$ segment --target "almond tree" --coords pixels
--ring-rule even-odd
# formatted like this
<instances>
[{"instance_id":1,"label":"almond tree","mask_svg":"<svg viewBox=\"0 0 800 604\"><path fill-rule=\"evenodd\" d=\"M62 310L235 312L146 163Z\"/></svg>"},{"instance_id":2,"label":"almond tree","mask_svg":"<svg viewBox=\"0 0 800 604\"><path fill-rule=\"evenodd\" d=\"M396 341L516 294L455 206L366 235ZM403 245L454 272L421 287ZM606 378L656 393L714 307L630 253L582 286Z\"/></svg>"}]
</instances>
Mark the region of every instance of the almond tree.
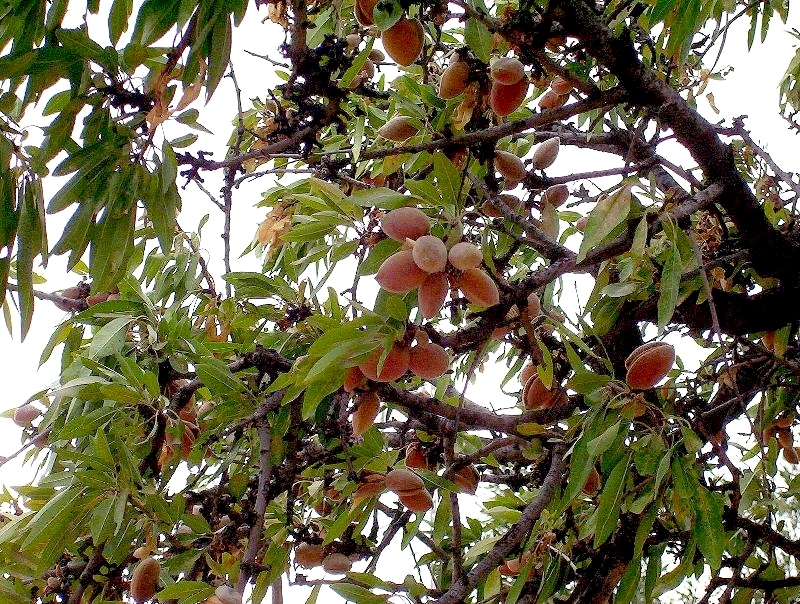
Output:
<instances>
[{"instance_id":1,"label":"almond tree","mask_svg":"<svg viewBox=\"0 0 800 604\"><path fill-rule=\"evenodd\" d=\"M7 312L19 311L23 338L33 319L34 304L54 304L67 314L42 354L61 353L61 384L35 394L13 414L23 433L20 453L41 464L40 481L5 496L0 538L0 598L5 602L203 602L280 601L285 584L360 603L649 602L699 585L702 602L790 602L799 596L795 424L799 392L800 246L796 224L800 182L759 146L741 118L712 122L696 108L709 81L723 76L712 59L722 43L744 47L788 15L788 1L566 0L485 3L481 0L277 0L155 0L76 3L6 2L0 22L0 170L0 278ZM202 99L222 94L226 75L240 91L229 55L243 19L261 24L264 35L251 44L282 82L260 98L230 97L234 126L227 148L203 148L193 132L203 129ZM263 218L249 246L232 236L243 185L261 187ZM185 224L180 205L201 190L224 219L222 231L200 239L201 224ZM52 255L66 255L79 283L63 291L49 291L36 274ZM778 101L788 129L797 130L799 53L788 67ZM563 157L588 157L589 149L611 159L601 171ZM576 277L591 283L578 308L568 308ZM741 17L752 22L746 42L727 32ZM207 263L205 253L221 234L221 262ZM26 120L39 111L46 126L39 140ZM240 270L243 247L263 270ZM69 217L64 228L46 228L53 214ZM697 343L706 357L696 364L685 355Z\"/></svg>"}]
</instances>

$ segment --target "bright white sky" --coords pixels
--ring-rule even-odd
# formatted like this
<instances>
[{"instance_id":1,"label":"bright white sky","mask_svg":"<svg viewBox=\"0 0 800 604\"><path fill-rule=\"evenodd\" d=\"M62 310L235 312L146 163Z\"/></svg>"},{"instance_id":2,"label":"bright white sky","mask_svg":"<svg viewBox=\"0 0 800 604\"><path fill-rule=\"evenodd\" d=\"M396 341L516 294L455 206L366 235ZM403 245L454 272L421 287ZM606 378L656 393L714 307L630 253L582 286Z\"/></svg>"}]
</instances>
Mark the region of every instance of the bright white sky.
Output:
<instances>
[{"instance_id":1,"label":"bright white sky","mask_svg":"<svg viewBox=\"0 0 800 604\"><path fill-rule=\"evenodd\" d=\"M746 20L742 18L728 37L728 46L717 67L732 65L734 69L723 82L712 81L705 92L713 92L720 115L716 116L704 100L699 101L699 110L712 121L725 120L727 124L735 116L748 115L746 122L756 141L769 152L784 170L790 171L796 166L798 135L788 130L777 109L778 87L782 75L793 55L798 40L787 32L793 27L800 29L800 18L795 11L786 27L774 19L766 44L756 43L751 53L746 52L745 38ZM60 350L55 351L53 360L37 370L39 356L53 329L67 315L49 303L37 300L33 326L24 343L19 342L18 323L15 322L13 338L0 327L0 367L4 368L6 394L0 402L0 411L9 410L23 403L32 394L53 383L57 379ZM264 14L251 9L243 31L237 31L234 38L233 61L246 109L249 97L265 97L272 66L245 53L245 49L280 59L274 49L284 37L278 29L270 28L269 47L264 44L264 31L259 23ZM239 255L250 241L265 212L251 207L260 199L260 192L271 185L263 179L234 193L234 226L232 257L234 270L259 270L260 264L253 256L239 259ZM210 214L211 219L204 229L203 245L214 274L222 274L221 246L217 237L221 229L221 214L196 187L189 186L184 193L184 212L179 223L190 231L204 214ZM235 110L234 92L230 80L225 78L208 107L200 107L201 101L194 103L201 113L200 122L217 134L216 138L205 137L192 149L216 149L215 158L222 158ZM65 259L53 258L46 273L49 282L38 287L45 291L56 291L75 284L81 278L65 274ZM583 150L562 148L562 154L548 173L554 176L568 173L570 166L580 165L580 169L594 169ZM495 376L490 372L469 389L468 396L474 400L497 400L497 390L502 374ZM0 455L9 455L20 447L20 430L9 420L0 418ZM32 468L22 469L17 462L0 467L0 486L20 484L31 479ZM58 238L62 217L48 217L51 246ZM208 175L204 185L216 195L220 185L219 175ZM389 573L384 577L402 582L402 575L394 577ZM51 194L61 185L51 185L47 190ZM90 30L104 32L104 24ZM388 571L391 565L381 565L381 571ZM48 123L40 119L31 121L39 124ZM577 248L577 239L570 241Z\"/></svg>"}]
</instances>

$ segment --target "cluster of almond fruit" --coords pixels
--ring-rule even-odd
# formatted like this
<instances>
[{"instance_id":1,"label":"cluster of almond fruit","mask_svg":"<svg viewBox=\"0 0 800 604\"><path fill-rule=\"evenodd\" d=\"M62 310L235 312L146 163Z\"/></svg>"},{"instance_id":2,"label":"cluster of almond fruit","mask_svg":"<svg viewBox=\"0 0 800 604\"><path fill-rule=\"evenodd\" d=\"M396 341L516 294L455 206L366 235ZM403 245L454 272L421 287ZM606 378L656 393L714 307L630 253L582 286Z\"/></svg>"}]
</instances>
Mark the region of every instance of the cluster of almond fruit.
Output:
<instances>
[{"instance_id":1,"label":"cluster of almond fruit","mask_svg":"<svg viewBox=\"0 0 800 604\"><path fill-rule=\"evenodd\" d=\"M794 416L785 416L777 418L762 431L762 435L763 443L766 445L770 439L775 438L782 451L782 457L787 463L794 464L800 463L800 447L794 446L793 437L791 428L794 422Z\"/></svg>"},{"instance_id":2,"label":"cluster of almond fruit","mask_svg":"<svg viewBox=\"0 0 800 604\"><path fill-rule=\"evenodd\" d=\"M152 599L158 589L161 567L159 561L151 556L141 560L134 569L130 580L129 594L136 604L141 604ZM215 593L203 600L200 604L242 604L243 600L242 594L227 585L221 585L216 588Z\"/></svg>"},{"instance_id":3,"label":"cluster of almond fruit","mask_svg":"<svg viewBox=\"0 0 800 604\"><path fill-rule=\"evenodd\" d=\"M298 542L294 548L294 553L295 563L299 566L303 568L309 569L317 567L322 567L325 572L333 574L342 574L351 570L353 562L358 559L358 554L352 554L348 556L340 551L340 543L334 542L326 546L319 544L304 542Z\"/></svg>"},{"instance_id":4,"label":"cluster of almond fruit","mask_svg":"<svg viewBox=\"0 0 800 604\"><path fill-rule=\"evenodd\" d=\"M468 242L458 242L449 249L442 239L429 234L431 220L420 210L413 207L401 207L386 213L381 220L381 228L388 237L404 244L403 248L385 260L377 271L376 280L383 289L392 293L405 293L417 289L420 312L425 319L435 317L442 307L450 288L459 289L470 302L480 307L489 307L499 303L499 290L493 279L481 268L482 254L478 247Z\"/></svg>"}]
</instances>

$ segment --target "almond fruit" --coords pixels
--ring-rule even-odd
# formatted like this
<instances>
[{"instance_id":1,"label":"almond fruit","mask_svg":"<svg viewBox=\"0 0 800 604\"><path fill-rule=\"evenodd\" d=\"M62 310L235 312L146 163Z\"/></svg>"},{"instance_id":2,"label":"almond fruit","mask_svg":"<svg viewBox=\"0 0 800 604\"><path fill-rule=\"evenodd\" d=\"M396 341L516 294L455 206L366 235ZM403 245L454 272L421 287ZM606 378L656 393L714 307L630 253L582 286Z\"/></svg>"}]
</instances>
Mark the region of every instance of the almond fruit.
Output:
<instances>
[{"instance_id":1,"label":"almond fruit","mask_svg":"<svg viewBox=\"0 0 800 604\"><path fill-rule=\"evenodd\" d=\"M558 155L560 146L560 138L558 136L548 139L540 144L539 144L534 153L532 158L532 162L534 169L541 170L548 168L554 163Z\"/></svg>"},{"instance_id":2,"label":"almond fruit","mask_svg":"<svg viewBox=\"0 0 800 604\"><path fill-rule=\"evenodd\" d=\"M490 67L490 76L494 81L503 85L512 85L516 84L525 78L524 65L518 59L511 57L501 57L492 63Z\"/></svg>"},{"instance_id":3,"label":"almond fruit","mask_svg":"<svg viewBox=\"0 0 800 604\"><path fill-rule=\"evenodd\" d=\"M382 33L381 38L383 46L387 54L400 66L409 66L417 60L422 52L424 44L424 30L421 23L415 19L409 19L404 16L388 29Z\"/></svg>"},{"instance_id":4,"label":"almond fruit","mask_svg":"<svg viewBox=\"0 0 800 604\"><path fill-rule=\"evenodd\" d=\"M446 267L448 256L448 251L443 241L437 237L430 235L423 235L415 240L412 250L412 256L418 267L428 273L434 273L443 272Z\"/></svg>"},{"instance_id":5,"label":"almond fruit","mask_svg":"<svg viewBox=\"0 0 800 604\"><path fill-rule=\"evenodd\" d=\"M473 268L477 268L481 265L482 259L482 254L480 249L472 243L466 242L459 242L452 246L448 253L448 260L452 266L459 270L467 270Z\"/></svg>"},{"instance_id":6,"label":"almond fruit","mask_svg":"<svg viewBox=\"0 0 800 604\"><path fill-rule=\"evenodd\" d=\"M446 100L452 99L460 94L465 90L470 73L470 68L468 63L459 59L452 62L443 72L440 79L438 93L439 98Z\"/></svg>"},{"instance_id":7,"label":"almond fruit","mask_svg":"<svg viewBox=\"0 0 800 604\"><path fill-rule=\"evenodd\" d=\"M569 197L569 190L567 184L558 184L547 188L544 192L542 198L543 202L557 208L564 204Z\"/></svg>"},{"instance_id":8,"label":"almond fruit","mask_svg":"<svg viewBox=\"0 0 800 604\"><path fill-rule=\"evenodd\" d=\"M433 507L433 502L431 494L424 488L416 491L399 494L399 500L405 507L414 512L419 513L424 513Z\"/></svg>"},{"instance_id":9,"label":"almond fruit","mask_svg":"<svg viewBox=\"0 0 800 604\"><path fill-rule=\"evenodd\" d=\"M358 402L358 406L353 413L352 420L352 430L354 436L361 436L372 426L380 408L380 402L376 391L364 391L359 393L357 398Z\"/></svg>"},{"instance_id":10,"label":"almond fruit","mask_svg":"<svg viewBox=\"0 0 800 604\"><path fill-rule=\"evenodd\" d=\"M489 307L498 304L500 300L499 290L496 284L489 275L479 268L473 268L464 271L455 278L455 286L460 289L468 301L478 306Z\"/></svg>"},{"instance_id":11,"label":"almond fruit","mask_svg":"<svg viewBox=\"0 0 800 604\"><path fill-rule=\"evenodd\" d=\"M404 468L395 468L386 474L385 481L386 488L399 495L416 492L424 488L424 482L421 477L411 470Z\"/></svg>"},{"instance_id":12,"label":"almond fruit","mask_svg":"<svg viewBox=\"0 0 800 604\"><path fill-rule=\"evenodd\" d=\"M35 406L33 404L27 403L15 409L13 416L14 423L21 427L31 427L32 423L41 415L41 411Z\"/></svg>"},{"instance_id":13,"label":"almond fruit","mask_svg":"<svg viewBox=\"0 0 800 604\"><path fill-rule=\"evenodd\" d=\"M322 562L322 566L325 571L332 574L343 574L349 571L352 567L352 562L346 555L339 553L332 553L325 557Z\"/></svg>"},{"instance_id":14,"label":"almond fruit","mask_svg":"<svg viewBox=\"0 0 800 604\"><path fill-rule=\"evenodd\" d=\"M494 166L495 168L505 179L517 182L521 181L526 177L527 173L523 162L519 157L512 153L500 150L495 151Z\"/></svg>"},{"instance_id":15,"label":"almond fruit","mask_svg":"<svg viewBox=\"0 0 800 604\"><path fill-rule=\"evenodd\" d=\"M429 319L437 315L441 309L446 298L449 288L449 282L444 272L439 272L428 275L418 288L418 304L420 312L425 319Z\"/></svg>"},{"instance_id":16,"label":"almond fruit","mask_svg":"<svg viewBox=\"0 0 800 604\"><path fill-rule=\"evenodd\" d=\"M380 348L374 351L368 360L358 365L366 377L374 381L381 382L390 382L395 380L405 374L408 369L410 353L408 347L395 343L385 359L379 374L377 370L378 364L383 352Z\"/></svg>"},{"instance_id":17,"label":"almond fruit","mask_svg":"<svg viewBox=\"0 0 800 604\"><path fill-rule=\"evenodd\" d=\"M407 239L415 240L421 236L427 234L430 228L430 221L426 214L417 208L411 207L401 207L389 212L382 217L380 222L382 231L390 238L397 241L403 242Z\"/></svg>"},{"instance_id":18,"label":"almond fruit","mask_svg":"<svg viewBox=\"0 0 800 604\"><path fill-rule=\"evenodd\" d=\"M419 131L418 127L414 125L410 117L406 116L395 116L389 120L377 130L377 134L382 137L395 142L402 142L415 135Z\"/></svg>"},{"instance_id":19,"label":"almond fruit","mask_svg":"<svg viewBox=\"0 0 800 604\"><path fill-rule=\"evenodd\" d=\"M449 369L450 363L450 357L446 350L440 345L433 343L426 343L416 345L410 349L409 369L418 376L424 379L432 380L436 379L442 375Z\"/></svg>"},{"instance_id":20,"label":"almond fruit","mask_svg":"<svg viewBox=\"0 0 800 604\"><path fill-rule=\"evenodd\" d=\"M160 574L160 563L155 559L151 557L144 559L137 565L132 574L130 585L130 596L139 604L151 599L157 590Z\"/></svg>"},{"instance_id":21,"label":"almond fruit","mask_svg":"<svg viewBox=\"0 0 800 604\"><path fill-rule=\"evenodd\" d=\"M529 81L524 77L516 83L509 85L505 85L496 81L492 83L489 102L492 111L499 117L503 117L512 113L521 106L527 95Z\"/></svg>"},{"instance_id":22,"label":"almond fruit","mask_svg":"<svg viewBox=\"0 0 800 604\"><path fill-rule=\"evenodd\" d=\"M378 284L385 290L391 293L405 293L419 287L430 274L417 266L413 259L412 250L400 250L385 260L381 265L375 277Z\"/></svg>"},{"instance_id":23,"label":"almond fruit","mask_svg":"<svg viewBox=\"0 0 800 604\"><path fill-rule=\"evenodd\" d=\"M659 345L653 346L645 345L634 350L626 361L627 371L626 381L632 390L640 390L652 388L668 374L675 360L675 349L671 344L663 343L658 343Z\"/></svg>"}]
</instances>

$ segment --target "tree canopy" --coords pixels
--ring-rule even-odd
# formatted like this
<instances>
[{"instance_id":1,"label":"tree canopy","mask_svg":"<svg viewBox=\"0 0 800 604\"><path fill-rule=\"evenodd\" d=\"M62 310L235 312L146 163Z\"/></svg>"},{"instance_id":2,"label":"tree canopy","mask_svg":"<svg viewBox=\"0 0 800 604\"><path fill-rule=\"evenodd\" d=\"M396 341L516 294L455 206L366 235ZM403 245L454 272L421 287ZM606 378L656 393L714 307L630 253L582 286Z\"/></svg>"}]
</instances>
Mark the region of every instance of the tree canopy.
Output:
<instances>
[{"instance_id":1,"label":"tree canopy","mask_svg":"<svg viewBox=\"0 0 800 604\"><path fill-rule=\"evenodd\" d=\"M356 602L617 604L680 597L691 583L707 602L791 602L800 596L797 467L800 451L793 442L800 391L800 232L797 225L800 182L765 151L741 118L713 121L697 109L711 80L725 77L716 60L722 43L745 48L787 22L789 1L613 0L422 0L167 0L13 1L4 3L0 20L0 273L6 317L17 311L23 338L34 319L34 305L54 304L67 314L42 352L43 361L60 352L60 384L35 393L12 414L23 433L19 454L40 465L39 481L1 494L0 600L11 603L149 601L185 603L281 602L283 585L311 587L309 602L332 597ZM278 83L254 99L241 95L230 53L245 20L264 35L246 42ZM202 146L203 101L226 94L233 126L225 149ZM774 107L790 130L800 131L800 51L788 65ZM236 239L236 207L254 203L241 187L259 187L262 218L249 243ZM200 192L223 226L211 235L183 218L182 203ZM52 292L40 272L52 256L65 256L77 285ZM727 35L738 20L750 20L747 39ZM260 271L243 271L238 254L257 259ZM219 85L230 76L236 95Z\"/></svg>"}]
</instances>

